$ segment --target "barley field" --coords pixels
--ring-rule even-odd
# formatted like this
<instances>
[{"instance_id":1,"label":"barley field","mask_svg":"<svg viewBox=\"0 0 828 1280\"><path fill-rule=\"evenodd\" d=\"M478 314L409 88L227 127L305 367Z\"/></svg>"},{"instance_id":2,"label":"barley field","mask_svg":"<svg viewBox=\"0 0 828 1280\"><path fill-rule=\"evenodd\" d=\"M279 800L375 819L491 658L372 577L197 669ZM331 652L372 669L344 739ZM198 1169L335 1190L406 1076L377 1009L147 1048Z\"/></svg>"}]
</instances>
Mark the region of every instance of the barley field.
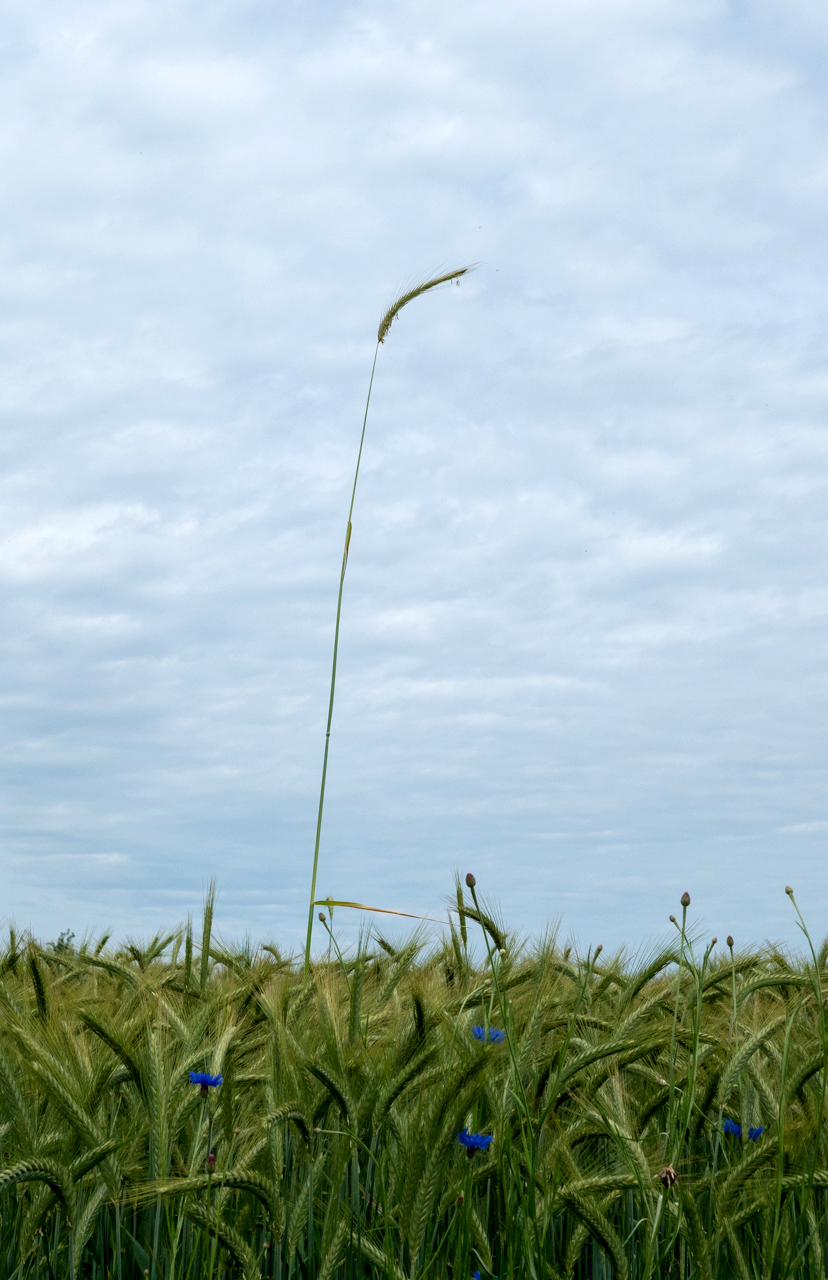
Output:
<instances>
[{"instance_id":1,"label":"barley field","mask_svg":"<svg viewBox=\"0 0 828 1280\"><path fill-rule=\"evenodd\" d=\"M653 955L577 954L548 938L520 944L470 887L458 884L455 909L443 934L393 945L374 931L345 955L337 948L335 921L306 979L301 957L283 956L276 947L225 947L213 937L211 895L201 929L122 946L62 939L48 946L10 933L0 963L0 1130L2 1138L0 1274L7 1279L214 1280L490 1277L686 1278L824 1276L828 1203L828 1150L825 1133L827 944L793 955L694 942L686 904L666 948Z\"/></svg>"}]
</instances>

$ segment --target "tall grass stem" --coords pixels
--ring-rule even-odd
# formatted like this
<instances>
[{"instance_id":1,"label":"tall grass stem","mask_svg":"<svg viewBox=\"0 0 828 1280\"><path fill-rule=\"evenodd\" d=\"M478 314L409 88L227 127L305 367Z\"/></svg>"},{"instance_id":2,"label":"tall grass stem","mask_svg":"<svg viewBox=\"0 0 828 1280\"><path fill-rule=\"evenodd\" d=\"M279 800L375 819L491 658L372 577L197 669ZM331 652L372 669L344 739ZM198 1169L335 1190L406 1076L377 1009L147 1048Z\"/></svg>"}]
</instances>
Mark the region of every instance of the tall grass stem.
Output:
<instances>
[{"instance_id":1,"label":"tall grass stem","mask_svg":"<svg viewBox=\"0 0 828 1280\"><path fill-rule=\"evenodd\" d=\"M338 648L344 583L349 553L355 497L364 444L368 414L380 343L378 340L375 349L364 413L358 454L351 495L341 567L337 604L331 678L321 781L312 871L306 945L304 963L304 974L306 979L309 972L314 909L326 781L335 694Z\"/></svg>"},{"instance_id":2,"label":"tall grass stem","mask_svg":"<svg viewBox=\"0 0 828 1280\"><path fill-rule=\"evenodd\" d=\"M388 335L392 324L402 309L412 301L440 285L454 281L459 282L460 277L468 273L471 267L464 266L422 281L400 295L384 314L379 325L363 419L359 448L351 495L341 567L337 604L329 701L312 870L303 978L308 979L309 974L316 888L331 730L334 706L339 638L344 583L352 531L352 521L358 480L365 438L368 414L379 349Z\"/></svg>"}]
</instances>

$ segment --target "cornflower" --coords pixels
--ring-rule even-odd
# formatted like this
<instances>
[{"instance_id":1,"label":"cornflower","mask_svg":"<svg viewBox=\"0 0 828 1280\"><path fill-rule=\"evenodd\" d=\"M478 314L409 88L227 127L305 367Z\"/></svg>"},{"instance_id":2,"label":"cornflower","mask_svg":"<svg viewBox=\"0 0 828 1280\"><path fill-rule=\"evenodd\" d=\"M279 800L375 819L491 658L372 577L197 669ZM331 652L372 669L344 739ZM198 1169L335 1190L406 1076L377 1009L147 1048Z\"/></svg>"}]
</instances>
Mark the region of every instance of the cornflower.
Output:
<instances>
[{"instance_id":1,"label":"cornflower","mask_svg":"<svg viewBox=\"0 0 828 1280\"><path fill-rule=\"evenodd\" d=\"M493 1136L471 1133L466 1129L462 1129L457 1136L459 1141L467 1150L470 1157L477 1151L484 1151L489 1147L493 1140Z\"/></svg>"},{"instance_id":2,"label":"cornflower","mask_svg":"<svg viewBox=\"0 0 828 1280\"><path fill-rule=\"evenodd\" d=\"M191 1083L200 1086L200 1092L202 1096L207 1096L209 1089L218 1087L222 1084L223 1078L221 1074L214 1076L204 1072L199 1072L191 1071L189 1074L189 1079Z\"/></svg>"},{"instance_id":3,"label":"cornflower","mask_svg":"<svg viewBox=\"0 0 828 1280\"><path fill-rule=\"evenodd\" d=\"M726 1135L741 1138L742 1134L742 1125L729 1118L725 1118L723 1125L723 1131ZM758 1126L748 1128L748 1138L752 1141L757 1141L761 1136L765 1130L765 1126Z\"/></svg>"},{"instance_id":4,"label":"cornflower","mask_svg":"<svg viewBox=\"0 0 828 1280\"><path fill-rule=\"evenodd\" d=\"M506 1037L506 1032L490 1026L488 1039L492 1043L501 1043ZM480 1026L472 1026L472 1033L475 1038L480 1041L485 1042L486 1036L484 1027Z\"/></svg>"}]
</instances>

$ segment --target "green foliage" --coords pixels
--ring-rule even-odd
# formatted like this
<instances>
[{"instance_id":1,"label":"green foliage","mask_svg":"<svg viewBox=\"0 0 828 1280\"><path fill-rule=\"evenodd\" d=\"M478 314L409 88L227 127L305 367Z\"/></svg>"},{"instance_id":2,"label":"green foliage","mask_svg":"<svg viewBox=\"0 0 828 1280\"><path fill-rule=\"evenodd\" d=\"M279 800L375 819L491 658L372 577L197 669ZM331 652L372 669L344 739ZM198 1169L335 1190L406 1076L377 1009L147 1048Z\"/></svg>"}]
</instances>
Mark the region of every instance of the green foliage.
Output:
<instances>
[{"instance_id":1,"label":"green foliage","mask_svg":"<svg viewBox=\"0 0 828 1280\"><path fill-rule=\"evenodd\" d=\"M710 947L697 956L681 921L674 948L635 960L564 952L548 939L521 950L473 888L458 896L459 919L439 948L361 940L356 952L313 966L309 977L276 949L219 946L213 932L211 891L198 946L192 927L144 946L40 945L12 934L0 957L0 1276L13 1280L320 1280L459 1278L617 1280L817 1280L825 1276L828 1204L828 1142L824 1125L826 1081L825 946L803 960L768 951L722 958ZM493 1136L491 1146L470 1156L457 1139L460 1129ZM224 1077L207 1095L189 1082L190 1070ZM741 1126L741 1137L725 1133L724 1120Z\"/></svg>"}]
</instances>

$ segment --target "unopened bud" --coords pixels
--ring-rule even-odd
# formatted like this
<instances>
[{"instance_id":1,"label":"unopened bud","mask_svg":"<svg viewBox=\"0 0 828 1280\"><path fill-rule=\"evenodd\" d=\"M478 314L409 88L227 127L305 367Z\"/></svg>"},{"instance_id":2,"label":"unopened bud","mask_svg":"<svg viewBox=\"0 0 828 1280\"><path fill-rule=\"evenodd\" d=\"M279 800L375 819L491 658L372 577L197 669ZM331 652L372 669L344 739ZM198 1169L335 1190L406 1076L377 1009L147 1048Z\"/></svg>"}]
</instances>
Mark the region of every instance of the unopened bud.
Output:
<instances>
[{"instance_id":1,"label":"unopened bud","mask_svg":"<svg viewBox=\"0 0 828 1280\"><path fill-rule=\"evenodd\" d=\"M596 948L595 953L596 957L599 953L601 953L603 949L603 945L602 944L598 944Z\"/></svg>"},{"instance_id":2,"label":"unopened bud","mask_svg":"<svg viewBox=\"0 0 828 1280\"><path fill-rule=\"evenodd\" d=\"M669 914L669 921L672 923L676 924L677 922L676 918L673 914Z\"/></svg>"},{"instance_id":3,"label":"unopened bud","mask_svg":"<svg viewBox=\"0 0 828 1280\"><path fill-rule=\"evenodd\" d=\"M784 889L787 895L792 897L794 892L793 887L789 885Z\"/></svg>"},{"instance_id":4,"label":"unopened bud","mask_svg":"<svg viewBox=\"0 0 828 1280\"><path fill-rule=\"evenodd\" d=\"M472 889L476 886L476 877L471 873L467 873L465 879L466 886Z\"/></svg>"},{"instance_id":5,"label":"unopened bud","mask_svg":"<svg viewBox=\"0 0 828 1280\"><path fill-rule=\"evenodd\" d=\"M461 1206L464 1204L464 1196L462 1192L458 1194L456 1203Z\"/></svg>"},{"instance_id":6,"label":"unopened bud","mask_svg":"<svg viewBox=\"0 0 828 1280\"><path fill-rule=\"evenodd\" d=\"M726 943L728 948L732 950L734 946L734 940L731 934L727 936Z\"/></svg>"},{"instance_id":7,"label":"unopened bud","mask_svg":"<svg viewBox=\"0 0 828 1280\"><path fill-rule=\"evenodd\" d=\"M691 901L689 893L686 890L682 895L680 900L682 907L686 909L690 905Z\"/></svg>"},{"instance_id":8,"label":"unopened bud","mask_svg":"<svg viewBox=\"0 0 828 1280\"><path fill-rule=\"evenodd\" d=\"M209 1153L207 1157L207 1168L210 1169L214 1168L216 1164L216 1157L214 1153Z\"/></svg>"},{"instance_id":9,"label":"unopened bud","mask_svg":"<svg viewBox=\"0 0 828 1280\"><path fill-rule=\"evenodd\" d=\"M711 942L711 946L715 946L716 945L718 940L717 937L713 937L712 941Z\"/></svg>"},{"instance_id":10,"label":"unopened bud","mask_svg":"<svg viewBox=\"0 0 828 1280\"><path fill-rule=\"evenodd\" d=\"M320 922L324 923L326 918L324 912L319 912L318 914L318 918Z\"/></svg>"}]
</instances>

